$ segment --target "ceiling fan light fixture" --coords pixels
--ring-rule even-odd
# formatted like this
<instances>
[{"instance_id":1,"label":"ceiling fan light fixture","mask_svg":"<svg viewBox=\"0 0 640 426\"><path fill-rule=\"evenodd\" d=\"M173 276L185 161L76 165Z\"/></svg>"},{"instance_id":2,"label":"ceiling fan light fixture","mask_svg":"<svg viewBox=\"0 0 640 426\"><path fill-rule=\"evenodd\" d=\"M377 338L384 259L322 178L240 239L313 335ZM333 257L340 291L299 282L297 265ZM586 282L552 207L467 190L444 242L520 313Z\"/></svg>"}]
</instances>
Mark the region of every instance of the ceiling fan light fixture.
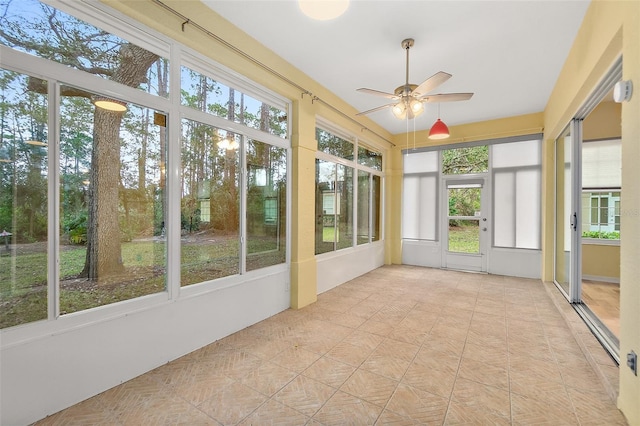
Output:
<instances>
[{"instance_id":1,"label":"ceiling fan light fixture","mask_svg":"<svg viewBox=\"0 0 640 426\"><path fill-rule=\"evenodd\" d=\"M414 116L418 116L420 114L424 111L424 106L422 102L416 99L412 99L409 104L411 111L412 112Z\"/></svg>"},{"instance_id":2,"label":"ceiling fan light fixture","mask_svg":"<svg viewBox=\"0 0 640 426\"><path fill-rule=\"evenodd\" d=\"M395 117L402 120L406 118L407 113L407 109L405 103L403 102L399 102L392 107L392 111Z\"/></svg>"},{"instance_id":3,"label":"ceiling fan light fixture","mask_svg":"<svg viewBox=\"0 0 640 426\"><path fill-rule=\"evenodd\" d=\"M347 9L349 5L349 0L298 0L299 8L304 14L313 19L323 21L337 18L343 14Z\"/></svg>"},{"instance_id":4,"label":"ceiling fan light fixture","mask_svg":"<svg viewBox=\"0 0 640 426\"><path fill-rule=\"evenodd\" d=\"M439 117L436 122L432 125L429 132L428 139L436 140L441 139L445 139L449 137L450 133L448 128L444 122L443 123Z\"/></svg>"}]
</instances>

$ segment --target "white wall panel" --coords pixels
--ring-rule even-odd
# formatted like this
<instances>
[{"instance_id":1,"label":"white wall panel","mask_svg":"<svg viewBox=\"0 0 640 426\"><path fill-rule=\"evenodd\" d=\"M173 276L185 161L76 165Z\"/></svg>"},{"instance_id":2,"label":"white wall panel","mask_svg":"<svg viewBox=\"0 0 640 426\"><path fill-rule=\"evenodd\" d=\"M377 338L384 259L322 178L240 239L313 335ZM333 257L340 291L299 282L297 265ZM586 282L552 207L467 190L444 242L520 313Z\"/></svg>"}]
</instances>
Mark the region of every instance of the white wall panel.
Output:
<instances>
[{"instance_id":1,"label":"white wall panel","mask_svg":"<svg viewBox=\"0 0 640 426\"><path fill-rule=\"evenodd\" d=\"M316 256L317 264L317 293L320 294L338 286L348 281L384 265L384 245L383 241L378 241L371 244L356 247L352 249L347 249Z\"/></svg>"},{"instance_id":2,"label":"white wall panel","mask_svg":"<svg viewBox=\"0 0 640 426\"><path fill-rule=\"evenodd\" d=\"M290 306L290 295L288 290L289 268L275 268L280 270L268 276L257 277L225 288L220 288L192 297L187 297L109 319L64 329L1 348L1 399L0 425L21 425L28 424L88 398L284 310ZM29 326L32 330L40 325L36 323Z\"/></svg>"}]
</instances>

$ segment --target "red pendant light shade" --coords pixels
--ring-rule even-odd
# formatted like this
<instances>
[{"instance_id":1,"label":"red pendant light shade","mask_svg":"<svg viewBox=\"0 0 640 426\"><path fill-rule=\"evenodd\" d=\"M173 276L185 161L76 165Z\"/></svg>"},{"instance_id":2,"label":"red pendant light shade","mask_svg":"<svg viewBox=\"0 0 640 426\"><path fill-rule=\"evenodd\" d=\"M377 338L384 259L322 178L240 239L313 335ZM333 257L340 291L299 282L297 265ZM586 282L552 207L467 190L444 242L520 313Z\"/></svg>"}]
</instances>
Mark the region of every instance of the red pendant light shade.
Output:
<instances>
[{"instance_id":1,"label":"red pendant light shade","mask_svg":"<svg viewBox=\"0 0 640 426\"><path fill-rule=\"evenodd\" d=\"M428 139L444 139L450 136L449 130L445 123L444 124L439 117L436 122L432 126L429 132Z\"/></svg>"}]
</instances>

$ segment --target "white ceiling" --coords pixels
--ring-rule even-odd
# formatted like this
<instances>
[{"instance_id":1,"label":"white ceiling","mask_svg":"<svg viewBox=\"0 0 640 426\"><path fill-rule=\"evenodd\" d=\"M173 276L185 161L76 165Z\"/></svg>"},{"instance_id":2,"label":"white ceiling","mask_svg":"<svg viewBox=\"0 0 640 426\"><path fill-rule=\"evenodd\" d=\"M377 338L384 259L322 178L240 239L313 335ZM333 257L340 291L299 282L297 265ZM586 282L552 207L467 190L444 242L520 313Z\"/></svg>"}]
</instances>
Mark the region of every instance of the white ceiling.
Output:
<instances>
[{"instance_id":1,"label":"white ceiling","mask_svg":"<svg viewBox=\"0 0 640 426\"><path fill-rule=\"evenodd\" d=\"M302 14L295 0L233 0L225 1L201 0L215 11L360 111L388 103L388 99L355 91L362 87L393 93L394 89L405 83L405 52L401 45L403 38L414 38L415 44L410 51L409 83L418 84L438 71L446 71L454 76L431 93L474 92L473 98L468 101L441 104L441 117L449 126L543 111L589 4L587 0L561 1L557 0L515 1L352 0L346 13L333 21L315 21ZM394 134L406 132L407 123L394 118L389 108L369 115L371 119ZM425 112L414 120L416 130L428 129L437 117L437 106L429 103Z\"/></svg>"}]
</instances>

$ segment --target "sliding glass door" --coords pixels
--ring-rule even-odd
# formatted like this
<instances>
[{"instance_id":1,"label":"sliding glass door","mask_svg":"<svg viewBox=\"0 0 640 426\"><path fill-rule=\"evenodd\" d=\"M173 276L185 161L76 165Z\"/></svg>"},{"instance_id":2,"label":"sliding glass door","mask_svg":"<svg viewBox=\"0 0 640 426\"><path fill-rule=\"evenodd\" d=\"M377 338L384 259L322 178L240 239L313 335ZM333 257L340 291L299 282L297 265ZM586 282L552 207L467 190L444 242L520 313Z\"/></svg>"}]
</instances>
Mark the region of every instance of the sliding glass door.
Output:
<instances>
[{"instance_id":1,"label":"sliding glass door","mask_svg":"<svg viewBox=\"0 0 640 426\"><path fill-rule=\"evenodd\" d=\"M566 295L571 303L576 303L580 301L580 275L579 260L581 255L580 238L580 224L579 193L573 188L580 188L580 150L577 144L579 144L582 120L573 120L557 140L555 144L556 165L555 212L555 240L554 279Z\"/></svg>"}]
</instances>

